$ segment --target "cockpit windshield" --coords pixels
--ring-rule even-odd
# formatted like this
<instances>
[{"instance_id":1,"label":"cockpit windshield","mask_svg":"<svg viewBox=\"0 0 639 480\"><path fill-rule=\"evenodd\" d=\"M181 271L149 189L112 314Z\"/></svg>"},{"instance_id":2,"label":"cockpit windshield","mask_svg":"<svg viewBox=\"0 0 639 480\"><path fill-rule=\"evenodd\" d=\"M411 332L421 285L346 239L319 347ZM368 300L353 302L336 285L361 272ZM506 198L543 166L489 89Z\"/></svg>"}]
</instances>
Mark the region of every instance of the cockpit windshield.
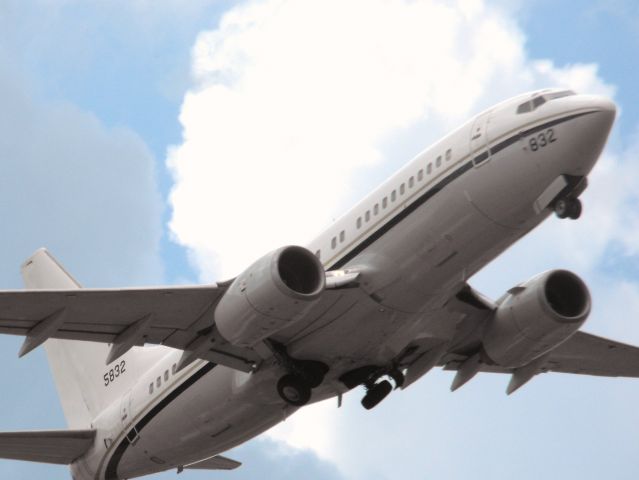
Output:
<instances>
[{"instance_id":1,"label":"cockpit windshield","mask_svg":"<svg viewBox=\"0 0 639 480\"><path fill-rule=\"evenodd\" d=\"M521 114L526 113L533 111L543 104L549 101L568 96L575 95L575 92L571 90L562 90L564 91L551 92L540 95L535 95L532 99L525 102L521 104L517 107L517 114Z\"/></svg>"}]
</instances>

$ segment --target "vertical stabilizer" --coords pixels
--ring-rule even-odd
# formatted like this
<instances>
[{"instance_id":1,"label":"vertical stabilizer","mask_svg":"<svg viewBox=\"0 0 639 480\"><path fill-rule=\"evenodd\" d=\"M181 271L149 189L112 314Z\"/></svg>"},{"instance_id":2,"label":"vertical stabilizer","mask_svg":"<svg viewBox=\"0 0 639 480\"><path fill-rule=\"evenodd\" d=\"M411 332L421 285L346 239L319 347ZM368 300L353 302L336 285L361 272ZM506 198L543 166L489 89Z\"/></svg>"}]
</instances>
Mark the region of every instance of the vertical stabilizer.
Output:
<instances>
[{"instance_id":1,"label":"vertical stabilizer","mask_svg":"<svg viewBox=\"0 0 639 480\"><path fill-rule=\"evenodd\" d=\"M156 359L161 352L151 353L155 348L165 350L161 347L154 347L147 349L135 348L109 365L105 363L109 352L109 345L104 343L70 340L49 339L44 344L50 366L68 425L72 429L87 429L97 415L112 403L121 399L133 386L140 373L149 366L149 360ZM22 274L26 289L76 289L81 288L80 284L64 269L46 249L39 249L22 266ZM104 376L117 364L125 366L127 375L120 375L116 382L105 384Z\"/></svg>"}]
</instances>

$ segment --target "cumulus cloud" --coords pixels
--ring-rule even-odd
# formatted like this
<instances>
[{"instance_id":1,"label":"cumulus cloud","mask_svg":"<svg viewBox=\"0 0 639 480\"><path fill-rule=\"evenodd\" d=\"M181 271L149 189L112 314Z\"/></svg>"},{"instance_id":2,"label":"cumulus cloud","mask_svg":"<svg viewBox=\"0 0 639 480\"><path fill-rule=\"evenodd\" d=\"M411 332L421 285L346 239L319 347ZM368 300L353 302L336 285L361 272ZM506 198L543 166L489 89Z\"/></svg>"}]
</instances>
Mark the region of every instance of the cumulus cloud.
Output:
<instances>
[{"instance_id":1,"label":"cumulus cloud","mask_svg":"<svg viewBox=\"0 0 639 480\"><path fill-rule=\"evenodd\" d=\"M189 248L204 279L234 275L269 249L291 243L305 243L354 199L348 192L368 189L366 170L384 162L401 162L389 146L397 135L413 147L413 154L476 111L515 93L547 85L570 85L586 91L610 93L610 89L598 78L595 65L556 67L549 61L531 61L526 58L523 35L507 15L476 0L453 3L392 1L294 2L272 0L246 3L227 12L217 29L200 34L193 49L194 86L185 97L179 118L183 126L183 142L169 150L168 162L176 181L171 196L173 211L170 227L177 241Z\"/></svg>"},{"instance_id":2,"label":"cumulus cloud","mask_svg":"<svg viewBox=\"0 0 639 480\"><path fill-rule=\"evenodd\" d=\"M0 216L2 220L3 242L0 259L4 272L0 279L5 289L20 287L18 259L24 259L38 247L47 246L62 261L70 259L69 270L87 285L104 286L161 282L163 271L159 257L162 205L156 186L153 159L143 141L131 131L124 128L107 128L93 115L67 103L37 103L18 82L14 73L0 67L0 156L3 168L0 185L3 200L0 204Z\"/></svg>"},{"instance_id":3,"label":"cumulus cloud","mask_svg":"<svg viewBox=\"0 0 639 480\"><path fill-rule=\"evenodd\" d=\"M510 13L480 0L441 2L390 0L338 2L268 0L244 3L227 12L217 29L200 34L193 49L193 87L185 96L180 116L184 140L170 149L167 161L175 181L170 200L173 210L170 227L176 241L188 248L203 280L232 276L270 249L289 243L305 243L381 179L378 173L396 167L443 134L483 108L520 92L550 86L567 86L583 92L613 95L615 89L600 78L596 64L555 65L551 60L528 58L525 47L525 37ZM420 409L421 399L408 406L402 393L376 411L375 428L357 405L345 408L346 413L335 415L333 401L308 407L269 433L272 437L316 452L323 458L334 460L350 478L392 478L400 476L394 462L377 462L391 443L393 454L402 450L402 441L415 445L427 443L432 452L440 452L442 438L454 442L464 429L425 414L419 419L448 431L424 442L421 423L404 420L402 429L394 428L398 408ZM583 256L601 255L611 242L611 230L625 221L621 217L609 218L610 209L627 201L623 194L611 204L593 208L592 220L581 227L581 235L596 221L609 228L599 228L593 246L583 247L576 233L555 250L531 243L526 258L534 258L537 266L572 255L584 247ZM610 156L599 168L591 195L604 195L615 187L607 179L618 162ZM503 292L503 277L496 280L497 272L507 271L506 279L515 276L510 265L500 263L477 281L483 286ZM385 435L384 429L391 429L401 440L369 443L356 451L348 445ZM548 239L575 224L553 223L543 238ZM438 388L447 389L447 373L433 375ZM481 405L500 419L489 395ZM477 432L482 426L476 421L465 420ZM522 268L515 281L525 280L526 268ZM472 467L458 467L458 472L472 473ZM410 477L417 464L402 472ZM443 409L442 400L428 399ZM409 392L426 393L416 386ZM362 430L373 432L375 436L362 435Z\"/></svg>"}]
</instances>

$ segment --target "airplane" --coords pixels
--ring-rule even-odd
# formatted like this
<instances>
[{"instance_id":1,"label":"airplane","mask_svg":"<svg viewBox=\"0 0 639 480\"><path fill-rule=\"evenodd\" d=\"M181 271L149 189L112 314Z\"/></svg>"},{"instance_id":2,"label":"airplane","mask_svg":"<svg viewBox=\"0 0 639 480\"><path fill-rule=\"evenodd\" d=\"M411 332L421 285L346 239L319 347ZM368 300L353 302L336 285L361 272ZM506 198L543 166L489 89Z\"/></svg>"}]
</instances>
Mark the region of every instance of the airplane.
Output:
<instances>
[{"instance_id":1,"label":"airplane","mask_svg":"<svg viewBox=\"0 0 639 480\"><path fill-rule=\"evenodd\" d=\"M550 216L577 220L583 211L580 196L587 186L587 177L604 148L617 111L610 99L553 88L522 94L491 107L423 151L306 246L284 246L264 255L234 279L210 285L85 290L45 248L37 251L21 266L26 290L0 291L0 333L26 336L19 353L21 357L44 343L69 430L0 433L0 458L70 465L73 480L123 480L171 469L235 469L241 464L220 454L264 432L307 404L333 398L363 385L362 407L372 409L395 389L405 389L436 366L456 372L450 389L457 390L479 372L510 374L509 395L540 373L557 372L604 376L639 377L639 348L580 331L592 308L588 287L575 273L561 269L544 272L512 288L494 302L468 284L474 274Z\"/></svg>"}]
</instances>

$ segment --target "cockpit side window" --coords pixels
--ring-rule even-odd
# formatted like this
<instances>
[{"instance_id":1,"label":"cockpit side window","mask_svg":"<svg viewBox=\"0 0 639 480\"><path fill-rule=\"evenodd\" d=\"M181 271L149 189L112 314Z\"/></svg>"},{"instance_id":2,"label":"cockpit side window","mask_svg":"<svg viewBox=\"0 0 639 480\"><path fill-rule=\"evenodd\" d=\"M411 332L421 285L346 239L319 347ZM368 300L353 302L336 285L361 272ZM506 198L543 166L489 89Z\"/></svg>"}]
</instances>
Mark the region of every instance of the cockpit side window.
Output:
<instances>
[{"instance_id":1,"label":"cockpit side window","mask_svg":"<svg viewBox=\"0 0 639 480\"><path fill-rule=\"evenodd\" d=\"M532 109L534 110L546 102L546 98L543 96L536 96L532 101Z\"/></svg>"},{"instance_id":2,"label":"cockpit side window","mask_svg":"<svg viewBox=\"0 0 639 480\"><path fill-rule=\"evenodd\" d=\"M527 102L520 104L517 109L517 114L521 114L526 113L532 111L532 105L530 101L527 101Z\"/></svg>"},{"instance_id":3,"label":"cockpit side window","mask_svg":"<svg viewBox=\"0 0 639 480\"><path fill-rule=\"evenodd\" d=\"M577 94L574 91L570 90L563 90L565 91L561 91L545 95L544 96L548 101L568 96L572 96Z\"/></svg>"},{"instance_id":4,"label":"cockpit side window","mask_svg":"<svg viewBox=\"0 0 639 480\"><path fill-rule=\"evenodd\" d=\"M517 114L521 114L526 113L533 111L540 106L548 101L551 101L560 98L568 96L576 95L574 91L570 90L564 90L562 91L535 96L532 100L527 101L519 105L516 110Z\"/></svg>"}]
</instances>

